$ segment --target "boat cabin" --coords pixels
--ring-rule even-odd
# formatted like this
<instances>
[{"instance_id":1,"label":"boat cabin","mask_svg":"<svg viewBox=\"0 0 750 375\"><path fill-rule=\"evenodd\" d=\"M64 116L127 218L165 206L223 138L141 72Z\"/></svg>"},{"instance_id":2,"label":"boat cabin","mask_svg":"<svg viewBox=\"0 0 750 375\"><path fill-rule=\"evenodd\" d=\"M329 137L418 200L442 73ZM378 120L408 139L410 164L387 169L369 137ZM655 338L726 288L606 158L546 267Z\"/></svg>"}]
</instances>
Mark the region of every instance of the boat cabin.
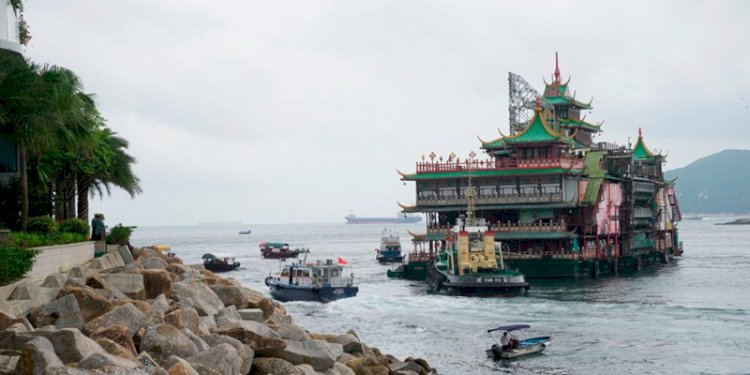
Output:
<instances>
[{"instance_id":1,"label":"boat cabin","mask_svg":"<svg viewBox=\"0 0 750 375\"><path fill-rule=\"evenodd\" d=\"M314 263L309 263L305 264L301 263L285 264L283 268L276 279L281 283L298 286L325 287L352 286L353 282L353 276L345 277L343 273L343 266L334 262L330 259L325 261L319 260Z\"/></svg>"}]
</instances>

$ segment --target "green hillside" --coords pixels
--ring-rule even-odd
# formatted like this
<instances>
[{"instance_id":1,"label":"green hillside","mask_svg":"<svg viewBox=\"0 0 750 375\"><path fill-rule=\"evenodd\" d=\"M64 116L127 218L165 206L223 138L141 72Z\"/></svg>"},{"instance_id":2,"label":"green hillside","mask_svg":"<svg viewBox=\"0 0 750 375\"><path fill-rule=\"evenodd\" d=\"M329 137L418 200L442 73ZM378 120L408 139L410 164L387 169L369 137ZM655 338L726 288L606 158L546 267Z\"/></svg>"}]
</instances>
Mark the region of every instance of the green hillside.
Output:
<instances>
[{"instance_id":1,"label":"green hillside","mask_svg":"<svg viewBox=\"0 0 750 375\"><path fill-rule=\"evenodd\" d=\"M750 213L750 150L726 150L697 160L685 167L665 172L667 179L677 178L677 190L680 207L683 213L728 213L745 214Z\"/></svg>"}]
</instances>

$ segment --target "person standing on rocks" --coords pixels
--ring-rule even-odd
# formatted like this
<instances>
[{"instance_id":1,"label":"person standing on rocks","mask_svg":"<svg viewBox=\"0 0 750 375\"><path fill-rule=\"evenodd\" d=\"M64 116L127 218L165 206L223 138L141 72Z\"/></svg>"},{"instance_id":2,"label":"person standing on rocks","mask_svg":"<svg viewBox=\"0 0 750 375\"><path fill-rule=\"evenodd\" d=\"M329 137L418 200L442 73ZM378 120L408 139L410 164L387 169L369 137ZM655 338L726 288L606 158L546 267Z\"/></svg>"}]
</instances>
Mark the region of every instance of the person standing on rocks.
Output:
<instances>
[{"instance_id":1,"label":"person standing on rocks","mask_svg":"<svg viewBox=\"0 0 750 375\"><path fill-rule=\"evenodd\" d=\"M104 215L100 213L97 213L92 220L91 225L92 232L91 239L93 241L103 241L106 239L104 238L106 229L104 222Z\"/></svg>"}]
</instances>

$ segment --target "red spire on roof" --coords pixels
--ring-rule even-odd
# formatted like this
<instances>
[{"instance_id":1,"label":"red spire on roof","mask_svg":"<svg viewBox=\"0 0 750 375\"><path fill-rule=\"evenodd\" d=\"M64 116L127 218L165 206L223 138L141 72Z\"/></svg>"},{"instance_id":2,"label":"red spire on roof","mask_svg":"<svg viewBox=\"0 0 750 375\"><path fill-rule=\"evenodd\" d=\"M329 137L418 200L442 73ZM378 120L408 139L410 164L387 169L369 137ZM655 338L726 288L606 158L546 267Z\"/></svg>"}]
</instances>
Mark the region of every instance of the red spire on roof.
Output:
<instances>
[{"instance_id":1,"label":"red spire on roof","mask_svg":"<svg viewBox=\"0 0 750 375\"><path fill-rule=\"evenodd\" d=\"M639 127L638 132L638 137L641 138L642 138L642 131L641 127Z\"/></svg>"},{"instance_id":2,"label":"red spire on roof","mask_svg":"<svg viewBox=\"0 0 750 375\"><path fill-rule=\"evenodd\" d=\"M558 54L556 51L555 56L556 62L555 62L554 81L556 83L560 83L560 73L558 61Z\"/></svg>"},{"instance_id":3,"label":"red spire on roof","mask_svg":"<svg viewBox=\"0 0 750 375\"><path fill-rule=\"evenodd\" d=\"M541 108L541 100L539 96L537 96L536 99L535 103L535 107L536 111L539 111Z\"/></svg>"}]
</instances>

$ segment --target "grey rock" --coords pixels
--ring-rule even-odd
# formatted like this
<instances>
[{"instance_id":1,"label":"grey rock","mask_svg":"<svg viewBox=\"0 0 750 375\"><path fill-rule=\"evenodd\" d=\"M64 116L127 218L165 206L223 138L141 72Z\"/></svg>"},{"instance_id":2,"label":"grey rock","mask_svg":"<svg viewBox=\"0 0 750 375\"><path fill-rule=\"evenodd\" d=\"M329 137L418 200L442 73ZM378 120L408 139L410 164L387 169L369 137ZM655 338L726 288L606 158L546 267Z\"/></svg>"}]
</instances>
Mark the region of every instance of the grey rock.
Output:
<instances>
[{"instance_id":1,"label":"grey rock","mask_svg":"<svg viewBox=\"0 0 750 375\"><path fill-rule=\"evenodd\" d=\"M96 353L103 354L107 353L95 341L82 334L79 330L72 328L66 328L50 332L38 331L33 334L47 338L52 344L57 355L64 363L78 362Z\"/></svg>"},{"instance_id":2,"label":"grey rock","mask_svg":"<svg viewBox=\"0 0 750 375\"><path fill-rule=\"evenodd\" d=\"M89 268L84 265L80 265L75 267L71 269L68 275L68 279L85 279L88 275L88 269Z\"/></svg>"},{"instance_id":3,"label":"grey rock","mask_svg":"<svg viewBox=\"0 0 750 375\"><path fill-rule=\"evenodd\" d=\"M0 374L6 375L14 374L17 365L20 357L19 355L7 354L0 354Z\"/></svg>"},{"instance_id":4,"label":"grey rock","mask_svg":"<svg viewBox=\"0 0 750 375\"><path fill-rule=\"evenodd\" d=\"M397 375L420 375L420 373L414 371L408 370L400 370L392 374Z\"/></svg>"},{"instance_id":5,"label":"grey rock","mask_svg":"<svg viewBox=\"0 0 750 375\"><path fill-rule=\"evenodd\" d=\"M282 358L293 364L309 364L317 371L322 371L331 368L338 357L341 353L331 347L331 344L318 340L298 341L288 340Z\"/></svg>"},{"instance_id":6,"label":"grey rock","mask_svg":"<svg viewBox=\"0 0 750 375\"><path fill-rule=\"evenodd\" d=\"M126 303L122 305L114 307L109 311L90 321L84 325L84 330L89 333L94 333L101 329L117 324L125 326L132 335L140 328L144 320L145 314L131 303Z\"/></svg>"},{"instance_id":7,"label":"grey rock","mask_svg":"<svg viewBox=\"0 0 750 375\"><path fill-rule=\"evenodd\" d=\"M337 358L337 362L341 363L345 363L350 360L358 358L355 355L347 353L344 353Z\"/></svg>"},{"instance_id":8,"label":"grey rock","mask_svg":"<svg viewBox=\"0 0 750 375\"><path fill-rule=\"evenodd\" d=\"M314 368L311 366L307 364L302 364L300 365L296 365L295 368L297 369L297 373L301 375L317 375L321 373L316 372Z\"/></svg>"},{"instance_id":9,"label":"grey rock","mask_svg":"<svg viewBox=\"0 0 750 375\"><path fill-rule=\"evenodd\" d=\"M117 248L117 252L119 253L123 260L126 265L133 263L134 260L132 254L128 248L127 246L120 246Z\"/></svg>"},{"instance_id":10,"label":"grey rock","mask_svg":"<svg viewBox=\"0 0 750 375\"><path fill-rule=\"evenodd\" d=\"M293 324L289 324L285 325L279 326L274 330L280 334L282 338L289 340L301 341L310 340L311 338L309 334L300 326Z\"/></svg>"},{"instance_id":11,"label":"grey rock","mask_svg":"<svg viewBox=\"0 0 750 375\"><path fill-rule=\"evenodd\" d=\"M163 316L169 309L169 302L164 294L161 294L155 298L150 302L151 310L153 312L157 312Z\"/></svg>"},{"instance_id":12,"label":"grey rock","mask_svg":"<svg viewBox=\"0 0 750 375\"><path fill-rule=\"evenodd\" d=\"M359 339L355 336L351 334L345 334L337 336L330 341L334 343L341 344L343 347L344 352L352 354L355 353L362 353L363 349L362 345Z\"/></svg>"},{"instance_id":13,"label":"grey rock","mask_svg":"<svg viewBox=\"0 0 750 375\"><path fill-rule=\"evenodd\" d=\"M140 350L149 352L160 363L164 361L172 355L185 358L199 353L195 344L183 333L174 327L168 324L159 324L161 325L149 326L145 331L145 333L140 343Z\"/></svg>"},{"instance_id":14,"label":"grey rock","mask_svg":"<svg viewBox=\"0 0 750 375\"><path fill-rule=\"evenodd\" d=\"M277 358L270 358L263 357L253 359L253 364L250 375L260 375L277 374L282 375L293 374L297 374L297 370L293 364L285 360Z\"/></svg>"},{"instance_id":15,"label":"grey rock","mask_svg":"<svg viewBox=\"0 0 750 375\"><path fill-rule=\"evenodd\" d=\"M139 354L138 353L137 359L141 365L142 365L147 368L149 368L160 367L159 363L154 360L149 353L144 351Z\"/></svg>"},{"instance_id":16,"label":"grey rock","mask_svg":"<svg viewBox=\"0 0 750 375\"><path fill-rule=\"evenodd\" d=\"M110 368L129 368L133 369L139 367L139 363L123 358L111 355L107 353L94 353L84 359L78 363L78 367L84 369L96 370Z\"/></svg>"},{"instance_id":17,"label":"grey rock","mask_svg":"<svg viewBox=\"0 0 750 375\"><path fill-rule=\"evenodd\" d=\"M175 355L169 357L164 367L168 369L169 374L188 375L200 375L188 361Z\"/></svg>"},{"instance_id":18,"label":"grey rock","mask_svg":"<svg viewBox=\"0 0 750 375\"><path fill-rule=\"evenodd\" d=\"M230 323L215 329L213 333L232 337L250 346L257 355L270 356L274 356L281 355L287 343L281 338L280 335L261 323L250 321L240 321Z\"/></svg>"},{"instance_id":19,"label":"grey rock","mask_svg":"<svg viewBox=\"0 0 750 375\"><path fill-rule=\"evenodd\" d=\"M263 311L261 309L251 308L246 309L241 309L237 311L243 320L250 320L260 322L264 321L263 315Z\"/></svg>"},{"instance_id":20,"label":"grey rock","mask_svg":"<svg viewBox=\"0 0 750 375\"><path fill-rule=\"evenodd\" d=\"M35 337L23 345L16 369L16 373L26 375L40 374L50 367L56 367L65 365L55 353L52 343L47 339L43 337Z\"/></svg>"},{"instance_id":21,"label":"grey rock","mask_svg":"<svg viewBox=\"0 0 750 375\"><path fill-rule=\"evenodd\" d=\"M420 365L414 362L396 362L388 365L389 370L394 373L399 372L408 371L412 371L418 374L422 372L427 372Z\"/></svg>"},{"instance_id":22,"label":"grey rock","mask_svg":"<svg viewBox=\"0 0 750 375\"><path fill-rule=\"evenodd\" d=\"M198 351L198 352L202 352L208 350L210 347L205 341L190 330L187 328L183 328L182 333L186 336L195 344Z\"/></svg>"},{"instance_id":23,"label":"grey rock","mask_svg":"<svg viewBox=\"0 0 750 375\"><path fill-rule=\"evenodd\" d=\"M139 259L139 264L140 262L144 269L165 269L168 265L168 263L161 258L157 257L150 257L143 259Z\"/></svg>"},{"instance_id":24,"label":"grey rock","mask_svg":"<svg viewBox=\"0 0 750 375\"><path fill-rule=\"evenodd\" d=\"M210 286L225 306L234 305L237 309L254 308L260 308L263 312L263 319L269 318L274 310L273 301L265 295L257 291L240 286L216 284Z\"/></svg>"},{"instance_id":25,"label":"grey rock","mask_svg":"<svg viewBox=\"0 0 750 375\"><path fill-rule=\"evenodd\" d=\"M229 323L242 321L243 320L233 305L231 305L226 307L222 310L217 313L214 317L216 322L216 326L220 327Z\"/></svg>"},{"instance_id":26,"label":"grey rock","mask_svg":"<svg viewBox=\"0 0 750 375\"><path fill-rule=\"evenodd\" d=\"M189 298L198 312L200 316L215 315L224 308L224 305L217 295L207 286L202 282L198 280L185 280L174 284L172 288L172 298L179 301Z\"/></svg>"},{"instance_id":27,"label":"grey rock","mask_svg":"<svg viewBox=\"0 0 750 375\"><path fill-rule=\"evenodd\" d=\"M33 310L30 314L31 323L36 327L41 327L47 325L52 324L57 328L73 328L82 329L84 323L80 308L76 299L73 295L68 294L41 306Z\"/></svg>"},{"instance_id":28,"label":"grey rock","mask_svg":"<svg viewBox=\"0 0 750 375\"><path fill-rule=\"evenodd\" d=\"M58 272L47 275L41 286L43 287L56 288L61 288L64 286L66 279L65 275L59 272Z\"/></svg>"},{"instance_id":29,"label":"grey rock","mask_svg":"<svg viewBox=\"0 0 750 375\"><path fill-rule=\"evenodd\" d=\"M239 374L243 361L234 347L230 344L222 343L199 354L186 358L187 361L194 365L201 365L212 369L222 374Z\"/></svg>"},{"instance_id":30,"label":"grey rock","mask_svg":"<svg viewBox=\"0 0 750 375\"><path fill-rule=\"evenodd\" d=\"M254 351L249 346L244 344L238 340L231 337L215 334L200 337L211 347L224 343L232 345L237 351L243 362L239 372L242 374L247 374L251 368L254 357Z\"/></svg>"},{"instance_id":31,"label":"grey rock","mask_svg":"<svg viewBox=\"0 0 750 375\"><path fill-rule=\"evenodd\" d=\"M216 328L217 328L216 320L215 320L214 316L207 316L203 317L199 317L199 320L200 324L210 331Z\"/></svg>"},{"instance_id":32,"label":"grey rock","mask_svg":"<svg viewBox=\"0 0 750 375\"><path fill-rule=\"evenodd\" d=\"M325 370L327 371L322 372L322 374L327 375L356 375L356 373L350 368L342 363L336 362L331 369Z\"/></svg>"},{"instance_id":33,"label":"grey rock","mask_svg":"<svg viewBox=\"0 0 750 375\"><path fill-rule=\"evenodd\" d=\"M106 275L105 280L114 288L121 292L129 298L139 300L145 300L146 293L142 275L133 273L114 273Z\"/></svg>"},{"instance_id":34,"label":"grey rock","mask_svg":"<svg viewBox=\"0 0 750 375\"><path fill-rule=\"evenodd\" d=\"M165 269L169 272L178 276L180 280L199 279L201 274L196 270L186 265L182 264L171 264Z\"/></svg>"},{"instance_id":35,"label":"grey rock","mask_svg":"<svg viewBox=\"0 0 750 375\"><path fill-rule=\"evenodd\" d=\"M201 325L197 311L191 307L186 307L184 308L178 308L164 315L164 322L172 325L179 329L187 328L195 334L202 335L209 333L206 327Z\"/></svg>"}]
</instances>

